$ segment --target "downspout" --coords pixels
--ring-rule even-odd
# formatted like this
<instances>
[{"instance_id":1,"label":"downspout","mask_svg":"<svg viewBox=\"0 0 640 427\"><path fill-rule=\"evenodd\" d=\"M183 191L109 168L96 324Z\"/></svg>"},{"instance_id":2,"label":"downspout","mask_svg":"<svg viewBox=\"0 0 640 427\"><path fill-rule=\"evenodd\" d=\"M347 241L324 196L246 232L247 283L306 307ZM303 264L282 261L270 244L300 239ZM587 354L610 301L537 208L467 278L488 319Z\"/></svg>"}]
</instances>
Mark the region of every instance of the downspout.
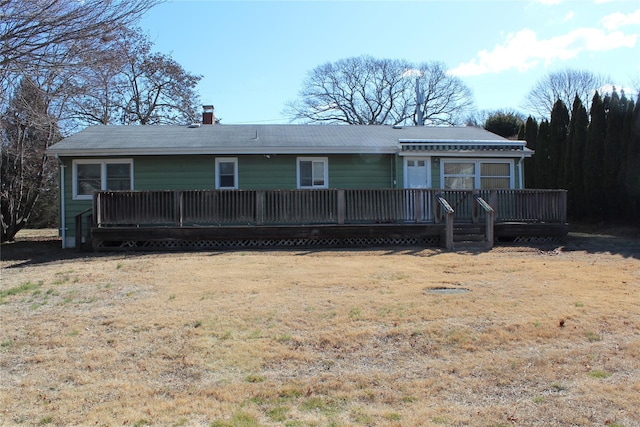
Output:
<instances>
[{"instance_id":1,"label":"downspout","mask_svg":"<svg viewBox=\"0 0 640 427\"><path fill-rule=\"evenodd\" d=\"M67 248L66 241L66 227L65 194L64 190L65 188L65 175L64 173L66 166L60 159L58 153L54 156L59 163L60 167L60 222L61 230L62 248L65 249Z\"/></svg>"},{"instance_id":2,"label":"downspout","mask_svg":"<svg viewBox=\"0 0 640 427\"><path fill-rule=\"evenodd\" d=\"M523 176L524 172L523 168L524 152L525 146L523 143L522 148L521 155L520 159L518 163L519 171L519 188L520 190L524 189L523 184L524 186Z\"/></svg>"}]
</instances>

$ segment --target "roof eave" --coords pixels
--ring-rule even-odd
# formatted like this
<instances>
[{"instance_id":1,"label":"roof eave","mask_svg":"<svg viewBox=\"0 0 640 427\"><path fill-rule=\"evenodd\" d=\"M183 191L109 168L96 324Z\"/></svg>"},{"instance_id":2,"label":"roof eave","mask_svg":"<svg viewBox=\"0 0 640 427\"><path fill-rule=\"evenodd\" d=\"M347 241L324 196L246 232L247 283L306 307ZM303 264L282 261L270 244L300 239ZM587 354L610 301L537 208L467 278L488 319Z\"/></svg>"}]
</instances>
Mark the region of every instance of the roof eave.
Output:
<instances>
[{"instance_id":1,"label":"roof eave","mask_svg":"<svg viewBox=\"0 0 640 427\"><path fill-rule=\"evenodd\" d=\"M69 157L125 156L153 156L176 155L253 155L276 154L300 155L343 154L394 154L398 151L396 147L382 147L374 149L359 147L310 147L300 148L293 150L287 147L278 147L242 148L231 150L227 148L223 149L213 149L201 147L201 148L180 149L172 148L156 148L152 149L146 148L97 149L48 149L46 154L50 156Z\"/></svg>"}]
</instances>

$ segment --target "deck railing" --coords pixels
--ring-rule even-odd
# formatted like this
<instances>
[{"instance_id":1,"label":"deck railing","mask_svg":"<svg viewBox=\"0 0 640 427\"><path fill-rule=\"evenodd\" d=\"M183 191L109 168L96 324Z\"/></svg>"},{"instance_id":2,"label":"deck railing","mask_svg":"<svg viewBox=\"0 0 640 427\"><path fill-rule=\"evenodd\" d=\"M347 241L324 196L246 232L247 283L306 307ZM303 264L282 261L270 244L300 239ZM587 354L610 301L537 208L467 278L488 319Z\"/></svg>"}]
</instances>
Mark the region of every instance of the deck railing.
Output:
<instances>
[{"instance_id":1,"label":"deck railing","mask_svg":"<svg viewBox=\"0 0 640 427\"><path fill-rule=\"evenodd\" d=\"M479 196L495 211L495 222L533 222L566 223L566 190L472 190L404 189L328 189L323 190L231 190L137 191L104 191L96 193L94 199L94 220L97 227L139 226L171 226L282 225L335 224L433 223L441 221L439 196L443 198L453 210L456 222L476 222L486 220L487 210L480 208L474 197Z\"/></svg>"}]
</instances>

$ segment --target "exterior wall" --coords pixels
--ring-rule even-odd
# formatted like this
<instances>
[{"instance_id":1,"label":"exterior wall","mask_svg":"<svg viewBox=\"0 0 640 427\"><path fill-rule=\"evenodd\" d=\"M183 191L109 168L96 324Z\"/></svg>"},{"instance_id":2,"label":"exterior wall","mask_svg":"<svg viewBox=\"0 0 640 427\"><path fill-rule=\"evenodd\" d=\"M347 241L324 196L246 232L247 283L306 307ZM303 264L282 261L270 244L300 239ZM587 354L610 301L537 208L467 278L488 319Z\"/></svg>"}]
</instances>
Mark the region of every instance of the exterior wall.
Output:
<instances>
[{"instance_id":1,"label":"exterior wall","mask_svg":"<svg viewBox=\"0 0 640 427\"><path fill-rule=\"evenodd\" d=\"M329 156L329 185L331 188L354 189L393 188L393 176L392 172L394 165L394 155L343 155L341 156Z\"/></svg>"},{"instance_id":2,"label":"exterior wall","mask_svg":"<svg viewBox=\"0 0 640 427\"><path fill-rule=\"evenodd\" d=\"M133 159L134 190L200 190L215 189L215 156L211 155L191 156L149 156L127 157ZM403 157L395 155L384 154L372 155L339 155L317 156L328 158L329 188L355 189L376 188L404 188ZM297 187L296 169L297 155L273 155L268 157L261 155L220 156L223 157L238 157L238 189L256 190L269 189L293 189ZM92 200L73 200L72 188L73 170L72 158L64 158L64 193L66 237L67 247L73 247L75 234L75 215L92 207ZM431 178L432 188L442 188L441 176L442 158L431 157ZM514 188L520 188L520 158L514 160Z\"/></svg>"},{"instance_id":3,"label":"exterior wall","mask_svg":"<svg viewBox=\"0 0 640 427\"><path fill-rule=\"evenodd\" d=\"M206 190L215 188L215 156L203 156L149 156L133 158L134 190Z\"/></svg>"},{"instance_id":4,"label":"exterior wall","mask_svg":"<svg viewBox=\"0 0 640 427\"><path fill-rule=\"evenodd\" d=\"M211 155L191 156L148 156L126 157L133 159L133 181L135 190L202 190L215 189L215 156ZM393 188L394 155L330 155L320 157L328 157L329 180L329 188ZM273 155L268 157L261 155L220 156L223 157L238 157L238 189L256 190L267 189L297 189L297 155ZM64 202L65 208L66 247L72 247L75 243L75 216L81 212L92 207L92 200L73 200L72 186L73 174L73 159L67 158L62 160L65 166Z\"/></svg>"}]
</instances>

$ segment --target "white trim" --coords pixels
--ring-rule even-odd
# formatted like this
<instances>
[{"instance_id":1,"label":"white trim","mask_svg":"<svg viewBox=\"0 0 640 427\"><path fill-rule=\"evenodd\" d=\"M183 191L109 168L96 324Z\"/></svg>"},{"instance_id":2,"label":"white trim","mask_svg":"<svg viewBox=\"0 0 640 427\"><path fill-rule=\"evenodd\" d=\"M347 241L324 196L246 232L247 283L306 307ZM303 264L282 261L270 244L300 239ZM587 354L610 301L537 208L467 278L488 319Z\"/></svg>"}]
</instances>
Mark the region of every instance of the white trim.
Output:
<instances>
[{"instance_id":1,"label":"white trim","mask_svg":"<svg viewBox=\"0 0 640 427\"><path fill-rule=\"evenodd\" d=\"M441 158L440 163L440 185L443 190L445 187L444 171L446 163L474 163L474 189L481 189L481 163L498 163L509 164L509 189L515 189L515 173L514 160L498 159L493 158L491 159L481 158L483 159L473 158L455 159Z\"/></svg>"},{"instance_id":2,"label":"white trim","mask_svg":"<svg viewBox=\"0 0 640 427\"><path fill-rule=\"evenodd\" d=\"M77 181L77 164L96 164L100 165L101 171L101 190L106 190L107 176L107 170L106 166L109 164L129 164L130 168L130 186L133 191L134 187L133 159L123 159L95 158L90 159L73 159L72 164L72 200L92 200L93 195L78 194Z\"/></svg>"},{"instance_id":3,"label":"white trim","mask_svg":"<svg viewBox=\"0 0 640 427\"><path fill-rule=\"evenodd\" d=\"M431 160L431 156L416 156L408 157L409 156L403 158L403 178L404 188L410 188L407 185L409 180L408 173L408 161L425 161L426 171L426 187L423 188L431 188L432 183Z\"/></svg>"},{"instance_id":4,"label":"white trim","mask_svg":"<svg viewBox=\"0 0 640 427\"><path fill-rule=\"evenodd\" d=\"M328 160L328 157L296 157L296 184L298 189L308 189L329 188ZM314 186L313 184L310 186L301 186L300 179L300 163L301 161L319 162L323 162L324 184L323 186Z\"/></svg>"},{"instance_id":5,"label":"white trim","mask_svg":"<svg viewBox=\"0 0 640 427\"><path fill-rule=\"evenodd\" d=\"M231 190L234 189L238 189L238 183L239 179L238 172L238 157L216 157L215 162L215 189L227 189ZM220 163L233 163L234 167L234 187L220 187L220 177L219 173L221 168L219 167Z\"/></svg>"}]
</instances>

